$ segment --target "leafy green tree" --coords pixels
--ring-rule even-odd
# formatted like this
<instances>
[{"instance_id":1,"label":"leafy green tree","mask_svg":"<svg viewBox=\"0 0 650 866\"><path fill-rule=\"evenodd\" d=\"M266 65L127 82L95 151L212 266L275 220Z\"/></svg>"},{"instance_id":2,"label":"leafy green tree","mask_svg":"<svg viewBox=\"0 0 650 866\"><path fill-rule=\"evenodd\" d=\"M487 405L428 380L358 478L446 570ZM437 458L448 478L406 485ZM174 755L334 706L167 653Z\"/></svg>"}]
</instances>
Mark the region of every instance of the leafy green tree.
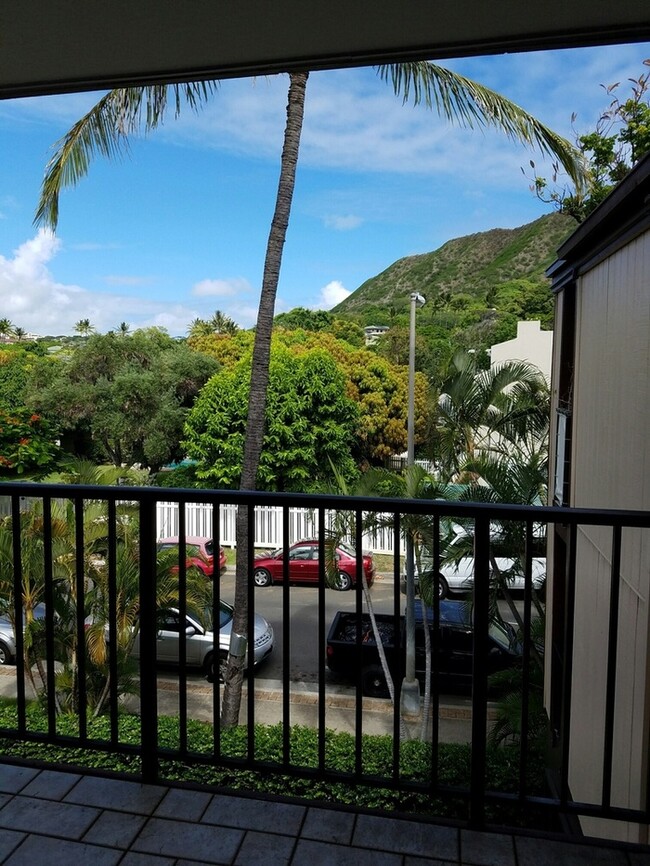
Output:
<instances>
[{"instance_id":1,"label":"leafy green tree","mask_svg":"<svg viewBox=\"0 0 650 866\"><path fill-rule=\"evenodd\" d=\"M636 79L630 79L630 96L621 100L617 94L621 83L617 82L603 88L609 97L614 95L608 106L600 116L593 131L576 136L576 143L590 170L589 187L575 189L570 185L558 186L559 165L555 163L550 186L546 178L535 176L531 188L541 200L552 204L561 212L572 216L581 223L601 202L611 190L650 149L650 72L644 72ZM650 59L645 59L644 66L650 66ZM531 168L535 171L535 163L531 160ZM577 120L574 113L572 121Z\"/></svg>"},{"instance_id":2,"label":"leafy green tree","mask_svg":"<svg viewBox=\"0 0 650 866\"><path fill-rule=\"evenodd\" d=\"M33 354L20 348L15 351L4 350L0 349L0 406L8 410L20 408L27 408L25 402L25 391L35 360Z\"/></svg>"},{"instance_id":3,"label":"leafy green tree","mask_svg":"<svg viewBox=\"0 0 650 866\"><path fill-rule=\"evenodd\" d=\"M97 455L117 466L138 463L155 471L166 463L182 457L179 446L186 414L200 388L218 368L216 362L155 329L118 337L114 334L93 335L66 359L41 366L32 382L32 400L50 417L56 419L63 430L75 435L76 442L83 442L82 432L86 431L91 443L90 457Z\"/></svg>"},{"instance_id":4,"label":"leafy green tree","mask_svg":"<svg viewBox=\"0 0 650 866\"><path fill-rule=\"evenodd\" d=\"M18 408L8 411L0 408L0 478L8 480L17 476L30 476L34 478L41 478L52 470L62 455L56 440L56 429L42 416L27 409Z\"/></svg>"},{"instance_id":5,"label":"leafy green tree","mask_svg":"<svg viewBox=\"0 0 650 866\"><path fill-rule=\"evenodd\" d=\"M253 331L238 330L235 334L217 334L211 330L203 332L201 327L195 332L191 331L187 342L194 350L214 358L223 368L232 368L252 352L255 336Z\"/></svg>"},{"instance_id":6,"label":"leafy green tree","mask_svg":"<svg viewBox=\"0 0 650 866\"><path fill-rule=\"evenodd\" d=\"M331 327L331 333L336 339L344 341L357 348L363 348L365 344L365 336L362 327L354 322L348 320L334 317Z\"/></svg>"},{"instance_id":7,"label":"leafy green tree","mask_svg":"<svg viewBox=\"0 0 650 866\"><path fill-rule=\"evenodd\" d=\"M283 328L289 330L296 330L300 329L310 331L317 331L330 330L334 320L333 314L323 310L311 310L301 307L297 307L288 312L276 315L274 319L274 326Z\"/></svg>"},{"instance_id":8,"label":"leafy green tree","mask_svg":"<svg viewBox=\"0 0 650 866\"><path fill-rule=\"evenodd\" d=\"M258 485L264 489L286 491L310 491L331 474L330 461L336 465L343 476L350 478L357 474L351 454L354 432L358 423L356 407L345 395L344 380L335 363L325 352L314 350L297 357L286 350L277 349L271 358L264 445L259 465ZM245 436L249 361L237 367L217 374L202 390L187 420L184 445L188 456L197 461L196 476L209 481L216 487L229 488L239 486Z\"/></svg>"}]
</instances>

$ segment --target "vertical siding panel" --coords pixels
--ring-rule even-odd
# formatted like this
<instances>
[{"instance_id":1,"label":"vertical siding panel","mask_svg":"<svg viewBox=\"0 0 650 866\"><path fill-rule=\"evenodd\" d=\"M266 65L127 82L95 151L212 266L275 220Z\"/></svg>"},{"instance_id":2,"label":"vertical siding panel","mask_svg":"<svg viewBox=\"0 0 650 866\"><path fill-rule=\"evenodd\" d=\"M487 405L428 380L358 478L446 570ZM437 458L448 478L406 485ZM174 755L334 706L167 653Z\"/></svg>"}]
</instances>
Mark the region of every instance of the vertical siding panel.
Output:
<instances>
[{"instance_id":1,"label":"vertical siding panel","mask_svg":"<svg viewBox=\"0 0 650 866\"><path fill-rule=\"evenodd\" d=\"M579 279L576 313L576 356L572 474L572 505L588 507L650 509L650 232L645 233ZM648 751L650 689L647 652L649 644L650 535L646 532L625 529L623 541L614 748L615 755L612 800L615 805L637 807L643 804ZM589 527L580 533L578 566L576 644L574 663L576 690L573 702L571 774L572 793L579 799L598 797L599 774L594 774L594 755L601 755L604 713L605 667L603 657L608 612L611 552L609 542L600 531ZM643 842L643 829L606 822L583 821L584 831Z\"/></svg>"}]
</instances>

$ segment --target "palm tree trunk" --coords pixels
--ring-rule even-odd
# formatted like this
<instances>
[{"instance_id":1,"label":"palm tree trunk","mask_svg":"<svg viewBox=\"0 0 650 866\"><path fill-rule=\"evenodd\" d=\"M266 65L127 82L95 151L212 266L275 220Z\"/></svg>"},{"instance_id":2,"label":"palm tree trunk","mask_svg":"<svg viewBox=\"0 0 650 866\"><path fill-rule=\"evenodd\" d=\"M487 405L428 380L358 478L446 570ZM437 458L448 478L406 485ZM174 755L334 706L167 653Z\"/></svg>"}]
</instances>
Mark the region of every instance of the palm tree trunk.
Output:
<instances>
[{"instance_id":1,"label":"palm tree trunk","mask_svg":"<svg viewBox=\"0 0 650 866\"><path fill-rule=\"evenodd\" d=\"M253 353L248 409L248 416L240 486L242 490L254 490L263 441L272 329L279 274L294 190L297 161L304 114L305 94L308 73L290 73L286 124L275 210L268 239ZM232 633L247 636L248 590L250 575L248 556L248 508L240 507L237 514L236 531L237 558L233 626ZM221 722L223 727L235 726L238 722L245 657L230 656L225 677Z\"/></svg>"}]
</instances>

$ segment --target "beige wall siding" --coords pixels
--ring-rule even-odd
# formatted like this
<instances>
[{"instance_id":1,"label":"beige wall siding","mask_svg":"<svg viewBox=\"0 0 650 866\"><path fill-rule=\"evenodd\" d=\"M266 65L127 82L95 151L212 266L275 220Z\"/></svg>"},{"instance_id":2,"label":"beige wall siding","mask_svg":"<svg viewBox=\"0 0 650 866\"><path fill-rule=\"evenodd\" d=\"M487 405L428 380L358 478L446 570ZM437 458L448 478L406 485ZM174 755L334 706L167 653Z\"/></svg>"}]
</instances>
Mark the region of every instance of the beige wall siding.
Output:
<instances>
[{"instance_id":1,"label":"beige wall siding","mask_svg":"<svg viewBox=\"0 0 650 866\"><path fill-rule=\"evenodd\" d=\"M571 484L571 505L588 507L650 509L650 233L644 234L579 279L576 312L576 355ZM624 530L622 554L612 803L616 805L636 807L643 803L647 775L648 705L648 650L650 571L650 535L647 531ZM580 530L578 552L571 765L570 781L574 798L599 798L600 774L594 765L594 756L602 754L606 665L604 655L608 623L612 532L592 527ZM618 830L608 822L607 831L635 840L645 840L645 829L621 826ZM583 822L585 831L598 833L598 822Z\"/></svg>"}]
</instances>

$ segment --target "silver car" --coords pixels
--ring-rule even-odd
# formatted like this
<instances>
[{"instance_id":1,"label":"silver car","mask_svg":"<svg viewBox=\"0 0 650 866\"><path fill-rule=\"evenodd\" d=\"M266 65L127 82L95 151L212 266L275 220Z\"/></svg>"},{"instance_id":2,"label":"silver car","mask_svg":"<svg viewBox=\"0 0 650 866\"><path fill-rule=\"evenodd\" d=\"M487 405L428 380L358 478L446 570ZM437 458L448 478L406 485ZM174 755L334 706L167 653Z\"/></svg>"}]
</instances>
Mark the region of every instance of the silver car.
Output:
<instances>
[{"instance_id":1,"label":"silver car","mask_svg":"<svg viewBox=\"0 0 650 866\"><path fill-rule=\"evenodd\" d=\"M222 682L229 649L233 618L233 608L224 601L220 601L220 618L219 637L215 648L214 633L203 625L201 616L188 612L182 623L178 609L174 608L161 609L158 613L157 652L157 659L160 664L178 664L181 635L185 640L187 666L202 669L209 681L213 681L217 668ZM274 642L274 633L271 625L261 614L256 614L254 625L254 666L258 666L272 651ZM139 657L140 638L139 633L135 640L132 652L134 656Z\"/></svg>"}]
</instances>

